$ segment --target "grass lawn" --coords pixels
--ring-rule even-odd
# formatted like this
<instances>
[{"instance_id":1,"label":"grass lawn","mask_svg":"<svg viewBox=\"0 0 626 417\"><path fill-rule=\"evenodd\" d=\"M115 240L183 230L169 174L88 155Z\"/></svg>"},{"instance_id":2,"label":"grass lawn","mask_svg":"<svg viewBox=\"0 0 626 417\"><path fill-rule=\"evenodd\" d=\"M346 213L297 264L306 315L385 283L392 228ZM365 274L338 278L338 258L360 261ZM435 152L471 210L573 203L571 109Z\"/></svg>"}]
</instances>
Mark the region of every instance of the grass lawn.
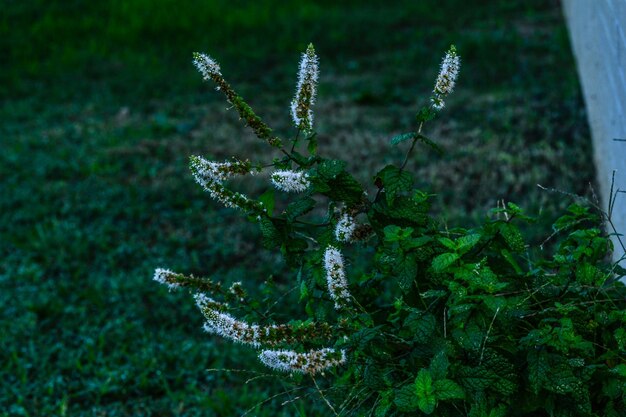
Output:
<instances>
[{"instance_id":1,"label":"grass lawn","mask_svg":"<svg viewBox=\"0 0 626 417\"><path fill-rule=\"evenodd\" d=\"M589 135L567 34L557 1L534 0L341 1L235 1L115 0L104 2L28 0L5 2L0 19L0 121L0 416L35 416L240 415L249 410L253 416L318 415L308 402L315 392L288 391L255 360L255 351L203 334L201 317L188 294L169 292L151 280L154 269L161 266L229 281L240 280L257 292L271 285L292 288L278 255L260 249L259 234L232 211L214 204L192 180L186 164L191 153L224 160L231 155L265 161L272 157L265 145L250 135L212 86L203 84L191 64L192 51L208 52L221 63L223 73L262 117L284 137L292 133L288 112L300 52L313 41L321 60L322 73L316 115L321 153L346 157L355 176L366 181L388 161L400 159L403 151L387 144L393 135L411 130L414 113L430 93L442 54L454 42L463 60L458 87L441 116L425 132L448 151L442 158L424 148L408 166L418 174L422 187L437 195L435 209L443 226L472 226L502 199L512 201L541 218L529 238L537 243L550 234L549 224L570 201L538 189L536 183L583 195L588 192L593 173ZM251 193L261 193L268 185L263 179L237 185Z\"/></svg>"}]
</instances>

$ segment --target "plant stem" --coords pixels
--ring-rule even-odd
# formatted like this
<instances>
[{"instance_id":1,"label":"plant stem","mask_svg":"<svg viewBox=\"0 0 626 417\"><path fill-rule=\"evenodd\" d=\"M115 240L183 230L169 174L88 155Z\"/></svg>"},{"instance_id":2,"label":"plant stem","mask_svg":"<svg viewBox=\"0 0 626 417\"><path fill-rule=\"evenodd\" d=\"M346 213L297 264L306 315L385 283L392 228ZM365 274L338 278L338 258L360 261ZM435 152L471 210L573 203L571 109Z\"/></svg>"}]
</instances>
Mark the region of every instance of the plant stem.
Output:
<instances>
[{"instance_id":1,"label":"plant stem","mask_svg":"<svg viewBox=\"0 0 626 417\"><path fill-rule=\"evenodd\" d=\"M410 156L417 142L418 138L418 137L421 133L423 125L424 122L421 122L419 126L417 134L414 138L410 147L400 168L400 172L402 172L408 162Z\"/></svg>"}]
</instances>

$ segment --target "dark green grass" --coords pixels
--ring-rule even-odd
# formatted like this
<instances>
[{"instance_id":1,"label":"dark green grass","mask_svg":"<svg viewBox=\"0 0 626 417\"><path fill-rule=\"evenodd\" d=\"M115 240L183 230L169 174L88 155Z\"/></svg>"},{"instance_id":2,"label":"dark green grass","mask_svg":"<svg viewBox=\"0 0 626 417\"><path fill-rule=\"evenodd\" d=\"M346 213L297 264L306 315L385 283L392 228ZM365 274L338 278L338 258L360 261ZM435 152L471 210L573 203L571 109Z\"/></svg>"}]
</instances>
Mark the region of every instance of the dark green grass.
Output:
<instances>
[{"instance_id":1,"label":"dark green grass","mask_svg":"<svg viewBox=\"0 0 626 417\"><path fill-rule=\"evenodd\" d=\"M391 2L350 1L282 2L135 0L103 2L5 1L0 19L0 51L4 61L0 74L0 415L221 415L239 415L257 404L250 415L318 415L305 399L279 405L292 397L318 394L297 392L270 398L285 388L270 377L244 384L253 375L206 371L212 367L264 372L251 350L203 335L201 318L187 294L169 293L150 280L155 266L243 281L253 291L261 291L270 275L284 289L292 287L277 255L261 251L257 232L233 213L212 203L191 180L186 165L190 153L222 158L235 154L256 159L269 156L263 145L249 136L215 93L201 83L190 62L192 50L207 51L222 63L223 72L280 133L290 132L286 109L292 92L299 52L313 40L323 63L317 118L321 151L347 158L355 174L366 181L387 161L401 157L401 151L387 146L389 136L411 129L412 114L431 89L441 55L454 42L464 58L459 86L440 120L433 122L426 132L449 151L440 159L422 149L411 163L423 186L437 194L435 211L451 225L474 225L499 198L515 202L543 218L530 233L535 242L552 233L547 225L567 203L562 197L537 191L536 183L584 194L593 175L587 130L576 76L558 4L544 1L421 1ZM252 193L264 186L259 182L242 185ZM284 313L298 315L298 307Z\"/></svg>"}]
</instances>

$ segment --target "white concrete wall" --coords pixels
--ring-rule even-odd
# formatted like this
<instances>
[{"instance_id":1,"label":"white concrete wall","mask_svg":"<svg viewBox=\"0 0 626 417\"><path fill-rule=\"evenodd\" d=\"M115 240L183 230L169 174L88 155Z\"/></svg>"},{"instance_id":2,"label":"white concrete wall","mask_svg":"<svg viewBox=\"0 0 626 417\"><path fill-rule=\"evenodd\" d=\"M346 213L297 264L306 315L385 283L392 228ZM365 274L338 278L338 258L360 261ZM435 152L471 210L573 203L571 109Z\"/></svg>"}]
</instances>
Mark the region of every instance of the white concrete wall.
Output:
<instances>
[{"instance_id":1,"label":"white concrete wall","mask_svg":"<svg viewBox=\"0 0 626 417\"><path fill-rule=\"evenodd\" d=\"M585 99L594 144L594 159L596 164L601 195L604 208L608 207L612 173L615 169L615 187L626 191L626 142L617 142L615 138L626 139L626 0L562 0L563 7ZM618 194L612 218L619 232L626 235L626 198L626 194ZM614 260L621 258L625 253L615 238L615 247ZM626 236L622 236L622 240L626 245ZM621 265L626 268L626 261L622 261Z\"/></svg>"}]
</instances>

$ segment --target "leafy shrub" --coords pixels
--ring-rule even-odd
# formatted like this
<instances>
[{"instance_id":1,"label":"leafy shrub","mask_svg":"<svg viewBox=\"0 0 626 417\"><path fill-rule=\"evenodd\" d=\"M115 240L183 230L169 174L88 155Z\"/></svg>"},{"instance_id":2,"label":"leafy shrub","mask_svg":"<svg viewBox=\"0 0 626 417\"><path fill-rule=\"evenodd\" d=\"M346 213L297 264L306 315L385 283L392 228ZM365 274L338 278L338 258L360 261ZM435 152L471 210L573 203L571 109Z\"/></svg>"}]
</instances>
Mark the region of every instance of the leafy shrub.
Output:
<instances>
[{"instance_id":1,"label":"leafy shrub","mask_svg":"<svg viewBox=\"0 0 626 417\"><path fill-rule=\"evenodd\" d=\"M533 220L512 202L495 208L481 227L444 229L428 214L431 196L413 187L415 179L406 168L418 141L441 153L436 144L423 134L423 126L437 116L456 81L460 63L454 46L446 54L429 103L416 114L416 131L392 138L392 145L409 146L403 163L385 167L372 177L376 191L373 197L346 169L346 161L325 159L318 154L312 112L318 77L318 59L311 45L302 56L296 93L290 111L297 131L287 147L226 82L216 61L200 53L193 60L205 79L212 80L254 133L281 153L269 165L236 159L217 163L198 156L191 157L191 168L197 182L216 200L244 212L261 230L264 248L279 250L288 267L294 270L304 312L301 318L277 324L278 315L263 311L263 299L251 297L242 282L226 286L220 282L157 268L154 279L173 288L186 287L195 292L196 302L206 318L205 330L259 350L259 359L291 383L307 386L319 394L320 401L333 415L421 415L486 417L513 416L626 416L626 289L619 279L626 271L605 261L613 246L601 229L602 214L589 205L575 204L553 226L560 239L552 254L536 251L526 243L519 226ZM256 199L230 189L224 183L232 177L257 173L272 166L269 179L274 187ZM283 205L282 195L296 195Z\"/></svg>"}]
</instances>

